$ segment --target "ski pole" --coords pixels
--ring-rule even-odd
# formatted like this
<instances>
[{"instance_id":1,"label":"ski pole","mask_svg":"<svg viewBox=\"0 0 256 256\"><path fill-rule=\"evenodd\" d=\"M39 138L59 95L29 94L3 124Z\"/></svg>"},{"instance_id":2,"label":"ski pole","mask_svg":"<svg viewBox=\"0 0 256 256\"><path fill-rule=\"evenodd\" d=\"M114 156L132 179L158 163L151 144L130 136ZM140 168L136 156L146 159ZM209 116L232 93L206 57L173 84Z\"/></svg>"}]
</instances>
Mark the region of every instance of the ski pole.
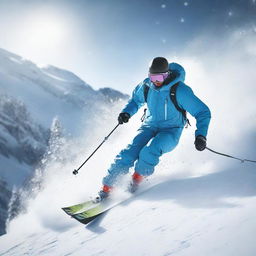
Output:
<instances>
[{"instance_id":1,"label":"ski pole","mask_svg":"<svg viewBox=\"0 0 256 256\"><path fill-rule=\"evenodd\" d=\"M206 148L206 149L216 154L220 155L234 159L239 160L242 162L240 163L249 162L256 163L256 160L243 159L239 158L229 155L215 151L207 147Z\"/></svg>"},{"instance_id":2,"label":"ski pole","mask_svg":"<svg viewBox=\"0 0 256 256\"><path fill-rule=\"evenodd\" d=\"M95 153L102 145L106 140L107 142L107 140L110 136L117 128L120 124L118 123L112 131L106 136L102 142L92 153L80 166L78 169L74 169L73 173L74 175L78 174L78 172L84 165Z\"/></svg>"}]
</instances>

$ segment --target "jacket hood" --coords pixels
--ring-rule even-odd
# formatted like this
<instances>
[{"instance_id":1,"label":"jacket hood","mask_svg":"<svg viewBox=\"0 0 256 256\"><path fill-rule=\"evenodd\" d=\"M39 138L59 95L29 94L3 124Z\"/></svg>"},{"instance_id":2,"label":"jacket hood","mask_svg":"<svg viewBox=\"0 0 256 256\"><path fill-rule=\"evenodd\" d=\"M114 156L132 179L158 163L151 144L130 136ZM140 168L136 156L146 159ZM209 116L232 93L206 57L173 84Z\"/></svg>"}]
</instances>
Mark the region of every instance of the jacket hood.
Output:
<instances>
[{"instance_id":1,"label":"jacket hood","mask_svg":"<svg viewBox=\"0 0 256 256\"><path fill-rule=\"evenodd\" d=\"M157 89L153 83L148 79L148 84L152 89L156 89L160 91L170 90L171 87L178 82L184 82L185 80L185 71L183 67L177 63L172 62L174 63L169 63L169 71L171 72L170 77L170 82L167 80L168 83L164 85Z\"/></svg>"}]
</instances>

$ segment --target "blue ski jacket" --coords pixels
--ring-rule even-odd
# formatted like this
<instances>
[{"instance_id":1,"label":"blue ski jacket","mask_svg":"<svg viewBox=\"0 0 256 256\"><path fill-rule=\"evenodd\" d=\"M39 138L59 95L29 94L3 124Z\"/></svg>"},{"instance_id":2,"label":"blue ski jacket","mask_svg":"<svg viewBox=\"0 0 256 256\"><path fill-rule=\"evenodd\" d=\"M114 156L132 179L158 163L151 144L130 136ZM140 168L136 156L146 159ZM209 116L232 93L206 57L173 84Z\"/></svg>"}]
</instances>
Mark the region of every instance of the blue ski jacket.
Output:
<instances>
[{"instance_id":1,"label":"blue ski jacket","mask_svg":"<svg viewBox=\"0 0 256 256\"><path fill-rule=\"evenodd\" d=\"M176 90L176 98L178 103L181 108L187 111L196 118L196 124L197 128L195 132L196 136L201 135L206 137L211 116L209 108L197 97L194 94L190 87L184 84L185 74L183 67L175 63L170 63L169 68L171 72L171 78L162 87L158 88L147 78L137 86L133 92L132 96L125 107L122 111L134 115L138 110L142 106L147 102L148 107L144 123L139 129L137 134L131 143L117 155L114 162L108 170L108 175L103 180L103 185L113 186L117 181L119 176L128 173L130 167L134 166L135 171L142 176L148 176L153 174L155 167L159 162L160 157L165 153L170 152L177 146L183 129L186 122L181 112L177 110L170 97L170 88L179 81L179 84ZM144 88L145 86L149 87L146 101Z\"/></svg>"},{"instance_id":2,"label":"blue ski jacket","mask_svg":"<svg viewBox=\"0 0 256 256\"><path fill-rule=\"evenodd\" d=\"M147 78L138 85L137 85L132 94L132 96L125 107L121 112L127 112L132 116L137 112L139 108L143 106L146 102L144 95L144 87L149 85L149 89L147 97L147 104L148 108L146 114L144 125L148 125L157 128L183 128L186 123L181 113L176 108L170 98L170 88L179 81L176 93L176 98L179 106L191 114L196 120L196 127L195 136L201 135L205 137L207 136L208 128L211 117L211 114L209 109L193 92L191 88L184 83L185 77L185 71L183 67L176 63L170 63L169 68L172 73L175 74L174 79L170 83L158 88Z\"/></svg>"}]
</instances>

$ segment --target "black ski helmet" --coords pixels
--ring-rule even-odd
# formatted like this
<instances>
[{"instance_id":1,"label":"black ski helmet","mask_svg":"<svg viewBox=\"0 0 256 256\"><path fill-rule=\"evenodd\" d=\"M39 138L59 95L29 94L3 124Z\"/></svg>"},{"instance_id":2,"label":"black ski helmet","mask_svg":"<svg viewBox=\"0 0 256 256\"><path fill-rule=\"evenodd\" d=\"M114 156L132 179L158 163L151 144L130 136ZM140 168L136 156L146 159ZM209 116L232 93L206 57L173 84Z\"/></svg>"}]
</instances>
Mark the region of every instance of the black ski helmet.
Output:
<instances>
[{"instance_id":1,"label":"black ski helmet","mask_svg":"<svg viewBox=\"0 0 256 256\"><path fill-rule=\"evenodd\" d=\"M169 65L167 59L163 57L157 57L153 59L151 64L149 68L149 73L153 73L151 74L158 73L164 73L168 71L169 69Z\"/></svg>"}]
</instances>

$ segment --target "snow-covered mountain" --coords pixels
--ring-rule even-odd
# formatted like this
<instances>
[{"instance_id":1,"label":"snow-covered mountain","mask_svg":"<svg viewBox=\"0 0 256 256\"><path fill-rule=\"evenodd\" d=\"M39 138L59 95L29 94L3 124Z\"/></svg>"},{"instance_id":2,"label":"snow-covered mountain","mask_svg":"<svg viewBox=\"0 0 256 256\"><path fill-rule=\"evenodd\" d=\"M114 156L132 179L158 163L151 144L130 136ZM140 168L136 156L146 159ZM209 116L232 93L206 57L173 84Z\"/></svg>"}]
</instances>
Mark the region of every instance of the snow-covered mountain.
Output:
<instances>
[{"instance_id":1,"label":"snow-covered mountain","mask_svg":"<svg viewBox=\"0 0 256 256\"><path fill-rule=\"evenodd\" d=\"M8 188L7 184L4 182L0 180L0 234L4 234L6 230L6 220L8 217L8 212L9 204L11 197L12 193L11 192Z\"/></svg>"},{"instance_id":2,"label":"snow-covered mountain","mask_svg":"<svg viewBox=\"0 0 256 256\"><path fill-rule=\"evenodd\" d=\"M109 88L104 88L97 91L83 81L72 72L51 66L41 68L30 61L0 48L0 163L1 169L0 176L1 186L6 188L0 192L2 197L6 194L5 190L11 191L14 187L18 188L23 186L24 182L31 178L34 174L34 170L46 152L50 136L50 130L53 120L57 119L65 131L65 136L77 137L86 129L93 127L93 117L98 113L103 116L111 112L114 105L127 98L128 96ZM6 212L5 202L1 210ZM2 223L7 217L0 217Z\"/></svg>"},{"instance_id":3,"label":"snow-covered mountain","mask_svg":"<svg viewBox=\"0 0 256 256\"><path fill-rule=\"evenodd\" d=\"M120 92L117 97L118 92L112 89L103 89L96 91L90 86L71 72L51 66L40 68L29 60L25 60L18 56L1 49L0 50L0 72L1 78L0 83L1 93L13 96L25 104L31 115L34 120L45 127L50 127L52 120L55 116L59 117L62 124L65 128L67 132L77 133L82 130L80 120L83 119L81 110L87 109L86 113L89 124L89 121L92 110L96 111L102 109L101 103L107 103L111 99L117 101L128 98Z\"/></svg>"},{"instance_id":4,"label":"snow-covered mountain","mask_svg":"<svg viewBox=\"0 0 256 256\"><path fill-rule=\"evenodd\" d=\"M16 159L16 162L22 164L33 167L33 165L37 164L40 159L43 155L46 149L49 137L49 131L45 128L38 124L33 121L30 116L25 104L17 100L13 97L6 95L0 95L1 100L0 105L0 130L1 128L0 137L1 142L0 149L1 159L5 158L10 159ZM8 170L7 166L3 164L2 168L1 177L8 181L9 186L15 185L19 185L18 176L27 176L21 172L14 175L11 170Z\"/></svg>"}]
</instances>

